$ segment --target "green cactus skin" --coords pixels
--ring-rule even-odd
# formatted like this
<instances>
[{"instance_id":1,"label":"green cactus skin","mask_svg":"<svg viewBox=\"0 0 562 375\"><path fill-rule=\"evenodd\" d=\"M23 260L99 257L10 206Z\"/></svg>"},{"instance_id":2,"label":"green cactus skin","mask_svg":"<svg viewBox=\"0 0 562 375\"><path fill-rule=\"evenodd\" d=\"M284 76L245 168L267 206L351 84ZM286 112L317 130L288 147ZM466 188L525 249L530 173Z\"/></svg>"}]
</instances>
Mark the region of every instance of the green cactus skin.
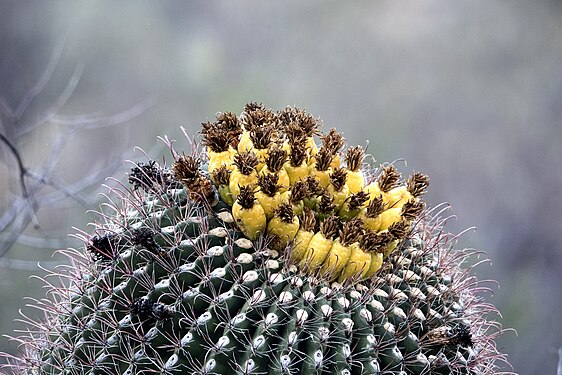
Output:
<instances>
[{"instance_id":1,"label":"green cactus skin","mask_svg":"<svg viewBox=\"0 0 562 375\"><path fill-rule=\"evenodd\" d=\"M8 357L7 371L23 374L481 374L495 373L505 357L496 351L494 340L502 328L486 317L495 310L479 296L479 284L467 270L459 267L472 253L452 250L455 238L443 233L443 222L429 214L417 221L410 233L373 279L359 283L351 281L342 285L304 274L288 262L289 255L268 249L266 237L253 242L246 239L233 222L229 206L221 201L213 206L191 199L188 191L174 179L172 171L152 163L136 165L131 176L132 189L114 189L122 203L114 206L111 214L100 213L104 223L98 225L95 236L82 235L87 251L67 251L73 265L68 268L68 286L51 289L51 304L41 306L46 312L46 321L36 324L28 336L17 338L23 345L22 357Z\"/></svg>"}]
</instances>

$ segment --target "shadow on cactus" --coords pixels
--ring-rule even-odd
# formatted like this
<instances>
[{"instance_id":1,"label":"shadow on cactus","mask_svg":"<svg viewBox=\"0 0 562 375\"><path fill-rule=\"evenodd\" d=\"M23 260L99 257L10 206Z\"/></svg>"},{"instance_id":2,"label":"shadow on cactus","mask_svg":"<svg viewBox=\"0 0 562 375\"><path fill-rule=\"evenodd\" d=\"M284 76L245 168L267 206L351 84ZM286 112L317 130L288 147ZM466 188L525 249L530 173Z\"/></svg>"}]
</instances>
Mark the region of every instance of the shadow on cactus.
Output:
<instances>
[{"instance_id":1,"label":"shadow on cactus","mask_svg":"<svg viewBox=\"0 0 562 375\"><path fill-rule=\"evenodd\" d=\"M169 139L163 138L172 151L173 167L152 162L135 164L129 176L129 186L113 190L118 202L106 205L94 235L80 234L86 250L66 250L72 265L52 276L68 280L65 285L50 289L50 303L40 302L47 315L43 322L28 322L30 333L20 338L22 353L20 357L5 356L8 371L26 374L355 374L495 374L507 360L496 348L494 339L502 332L499 324L489 319L496 310L478 294L483 289L468 269L460 267L473 253L453 249L456 237L445 234L439 208L428 211L422 198L430 179L422 173L414 173L404 180L393 165L367 165L362 147L344 148L343 135L332 129L322 134L319 120L300 109L288 107L277 113L257 103L248 103L241 115L218 113L215 121L202 124L200 149L196 145L190 154L178 153Z\"/></svg>"}]
</instances>

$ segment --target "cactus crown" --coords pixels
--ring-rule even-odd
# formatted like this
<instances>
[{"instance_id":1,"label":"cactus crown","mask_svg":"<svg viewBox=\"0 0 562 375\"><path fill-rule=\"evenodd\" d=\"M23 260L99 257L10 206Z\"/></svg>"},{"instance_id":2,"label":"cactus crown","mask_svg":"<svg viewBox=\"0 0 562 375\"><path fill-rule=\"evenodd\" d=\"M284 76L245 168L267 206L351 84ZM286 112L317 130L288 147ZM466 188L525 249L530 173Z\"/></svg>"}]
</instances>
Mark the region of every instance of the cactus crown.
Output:
<instances>
[{"instance_id":1,"label":"cactus crown","mask_svg":"<svg viewBox=\"0 0 562 375\"><path fill-rule=\"evenodd\" d=\"M432 216L421 199L430 181L423 173L414 173L404 182L393 164L377 168L363 163L364 153L361 147L350 147L345 155L345 167L339 164L344 137L334 129L319 135L323 145L319 149L312 137L319 134L320 121L301 109L288 107L277 113L257 102L247 103L240 117L230 112L217 112L216 121L203 123L201 134L207 153L196 150L193 155L178 154L167 141L175 159L171 170L152 161L136 164L129 175L131 190L114 190L123 206L114 205L112 213L102 213L94 235L80 234L85 249L67 251L73 262L67 269L69 282L50 291L51 303L39 302L47 314L44 322L29 322L29 334L18 338L24 351L20 357L7 356L6 369L22 374L318 374L494 374L506 357L497 351L494 341L502 328L487 316L496 310L482 300L477 280L462 265L473 253L453 249L456 237L445 234L442 219ZM349 192L346 176L354 176L354 192ZM257 191L270 197L262 203Z\"/></svg>"},{"instance_id":2,"label":"cactus crown","mask_svg":"<svg viewBox=\"0 0 562 375\"><path fill-rule=\"evenodd\" d=\"M311 232L315 230L316 226L316 220L314 212L308 208L305 208L305 209L302 214L301 227L303 231Z\"/></svg>"},{"instance_id":3,"label":"cactus crown","mask_svg":"<svg viewBox=\"0 0 562 375\"><path fill-rule=\"evenodd\" d=\"M410 221L414 220L421 215L425 207L425 203L422 201L416 201L415 199L411 199L403 205L401 215L405 220Z\"/></svg>"},{"instance_id":4,"label":"cactus crown","mask_svg":"<svg viewBox=\"0 0 562 375\"><path fill-rule=\"evenodd\" d=\"M390 234L392 238L398 240L404 238L404 236L408 233L409 227L408 222L407 224L406 220L401 220L390 225L388 229L388 233Z\"/></svg>"},{"instance_id":5,"label":"cactus crown","mask_svg":"<svg viewBox=\"0 0 562 375\"><path fill-rule=\"evenodd\" d=\"M250 137L256 149L265 149L269 147L272 141L272 138L274 134L274 127L271 125L266 125L264 126L257 126L253 128L250 132Z\"/></svg>"},{"instance_id":6,"label":"cactus crown","mask_svg":"<svg viewBox=\"0 0 562 375\"><path fill-rule=\"evenodd\" d=\"M320 194L324 191L323 190L320 186L318 180L312 176L307 176L306 180L305 180L307 188L307 192L308 192L310 196L315 196Z\"/></svg>"}]
</instances>

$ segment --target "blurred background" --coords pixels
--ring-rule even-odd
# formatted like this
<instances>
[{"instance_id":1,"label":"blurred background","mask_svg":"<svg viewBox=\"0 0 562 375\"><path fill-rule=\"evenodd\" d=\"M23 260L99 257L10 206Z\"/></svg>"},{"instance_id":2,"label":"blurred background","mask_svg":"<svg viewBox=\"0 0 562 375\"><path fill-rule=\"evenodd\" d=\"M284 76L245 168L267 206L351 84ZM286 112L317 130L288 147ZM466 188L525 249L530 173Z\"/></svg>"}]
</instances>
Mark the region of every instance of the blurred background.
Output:
<instances>
[{"instance_id":1,"label":"blurred background","mask_svg":"<svg viewBox=\"0 0 562 375\"><path fill-rule=\"evenodd\" d=\"M343 130L349 144L363 144L379 161L408 160L400 165L402 172L423 171L432 178L427 200L434 206L444 201L451 204L449 230L456 233L473 226L479 228L462 236L458 246L479 249L492 261L476 268L478 278L489 281L494 293L487 298L501 310L503 327L516 329L503 335L497 345L507 353L515 371L524 374L555 374L562 340L562 242L559 237L562 227L562 2L556 0L518 1L363 1L215 2L83 1L0 1L0 253L0 334L12 334L24 296L42 298L42 283L30 275L44 275L37 261L49 268L61 262L56 249L81 245L67 233L77 233L73 227L87 230L101 201L106 175L125 181L130 165L123 160L146 161L138 146L154 158L171 157L157 135L177 139L177 149L188 148L179 126L194 135L202 121L213 119L216 111L240 112L247 101L259 101L275 109L294 104L322 117L325 125ZM17 344L1 337L0 350L15 354ZM40 312L24 308L26 315L40 317Z\"/></svg>"}]
</instances>

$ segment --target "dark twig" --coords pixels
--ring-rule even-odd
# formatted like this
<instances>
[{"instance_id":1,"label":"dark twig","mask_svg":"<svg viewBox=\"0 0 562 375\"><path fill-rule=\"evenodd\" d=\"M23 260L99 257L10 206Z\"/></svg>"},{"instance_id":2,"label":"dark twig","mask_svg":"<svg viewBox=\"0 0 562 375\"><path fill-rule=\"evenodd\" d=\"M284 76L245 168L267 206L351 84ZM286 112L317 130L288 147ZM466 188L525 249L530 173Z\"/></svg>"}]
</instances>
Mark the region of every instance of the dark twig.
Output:
<instances>
[{"instance_id":1,"label":"dark twig","mask_svg":"<svg viewBox=\"0 0 562 375\"><path fill-rule=\"evenodd\" d=\"M24 165L22 159L18 150L14 144L5 136L2 134L0 134L0 139L7 147L13 155L16 160L18 172L18 178L22 194L31 218L37 227L38 225L38 221L35 214L33 206L34 206L33 199L29 194L25 181L25 177L27 170ZM0 257L2 254L0 250Z\"/></svg>"}]
</instances>

